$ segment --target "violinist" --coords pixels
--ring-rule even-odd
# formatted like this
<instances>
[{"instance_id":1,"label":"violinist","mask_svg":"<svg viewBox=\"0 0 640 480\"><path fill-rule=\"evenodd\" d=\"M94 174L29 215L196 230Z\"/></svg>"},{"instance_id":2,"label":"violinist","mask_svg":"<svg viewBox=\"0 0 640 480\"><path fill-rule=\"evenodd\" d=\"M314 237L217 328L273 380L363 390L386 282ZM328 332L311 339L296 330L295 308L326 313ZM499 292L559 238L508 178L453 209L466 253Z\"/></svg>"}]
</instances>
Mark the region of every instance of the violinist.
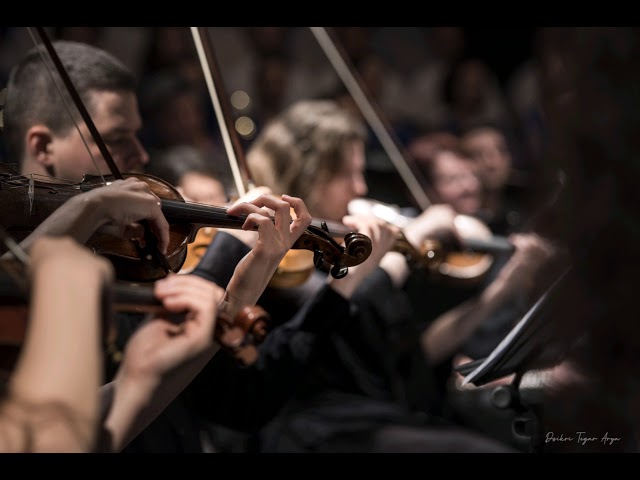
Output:
<instances>
[{"instance_id":1,"label":"violinist","mask_svg":"<svg viewBox=\"0 0 640 480\"><path fill-rule=\"evenodd\" d=\"M437 410L436 373L431 364L450 353L450 346L444 352L434 351L432 360L421 339L420 312L414 310L404 287L409 277L416 275L400 252L388 251L352 296L352 312L350 320L332 332L321 354L315 357L310 375L280 415L261 432L262 452L353 452L508 451L506 446L458 428L435 428ZM332 101L314 100L295 103L266 125L248 151L247 159L255 181L272 189L275 193L291 191L301 195L314 217L345 223L354 221L347 216L349 201L367 194L367 186L363 175L365 128L358 119ZM437 205L428 209L404 229L405 237L416 242L442 232L455 235L453 208L443 205ZM306 283L323 282L319 272ZM285 296L290 292L267 291L270 295ZM449 331L458 325L448 325Z\"/></svg>"},{"instance_id":2,"label":"violinist","mask_svg":"<svg viewBox=\"0 0 640 480\"><path fill-rule=\"evenodd\" d=\"M56 180L71 182L82 180L83 175L91 172L110 173L84 123L75 118L83 133L81 137L61 98L49 79L49 74L43 64L38 51L34 49L12 70L8 85L9 94L3 110L6 120L3 132L8 158L18 160L21 174L31 175L39 181ZM78 92L88 105L97 126L102 133L117 166L127 172L139 172L150 159L135 135L142 123L137 110L134 78L125 68L102 51L88 50L76 43L64 42L59 45L65 57L74 58L74 68L91 64ZM72 199L69 208L55 213L31 235L29 243L43 232L51 235L68 234L84 243L97 228L126 237L141 235L141 225L129 225L141 219L148 220L162 250L167 247L169 240L168 224L158 205L159 199L139 179L128 179L124 181L116 181L107 188L101 188ZM84 146L83 139L87 139L91 156Z\"/></svg>"},{"instance_id":3,"label":"violinist","mask_svg":"<svg viewBox=\"0 0 640 480\"><path fill-rule=\"evenodd\" d=\"M349 299L386 250L385 239L392 237L389 226L378 227L361 222L361 229L381 245L372 255L374 261L350 268L349 275L341 279L331 279L313 296L295 316L270 332L260 350L265 352L257 363L247 368L228 355L209 353L198 366L206 366L189 386L181 393L147 426L147 421L140 422L126 434L105 443L107 449L141 452L202 452L200 419L206 415L208 419L250 432L267 422L290 396L306 370L306 364L329 331L348 317ZM248 215L245 227L250 246L224 233L218 234L208 249L202 263L194 274L218 285L226 290L223 303L254 305L285 253L298 238L311 220L304 203L295 197L262 196L228 209L232 215ZM64 175L67 179L77 181L94 168L75 128L68 125L65 109L50 107L48 101L58 102L45 79L49 76L32 51L15 69L10 81L5 109L7 142L16 158L20 158L22 174ZM115 161L124 171L141 168L150 160L136 137L140 119L128 72L113 57L93 47L71 42L55 42L56 50L95 119L99 130L104 134ZM125 349L143 321L139 315L117 315L118 347ZM141 194L141 203L157 204L155 196L140 188L134 178L120 183ZM128 214L129 201L118 206L120 226L136 221L141 216ZM118 380L120 373L128 371L111 361L107 368L106 380ZM82 211L68 201L57 210L77 220ZM59 234L76 224L70 221L64 229L53 222L45 223ZM193 377L185 375L173 379L182 387ZM160 239L165 227L158 216L157 230ZM112 189L116 182L91 192ZM71 157L85 164L80 167L70 161ZM155 212L144 214L151 219L157 217ZM74 198L85 198L89 193L83 193ZM267 212L274 212L275 224ZM100 208L103 216L109 208ZM291 209L297 220L291 221Z\"/></svg>"},{"instance_id":4,"label":"violinist","mask_svg":"<svg viewBox=\"0 0 640 480\"><path fill-rule=\"evenodd\" d=\"M483 186L483 202L481 214L494 233L504 235L521 230L527 216L527 208L531 206L531 188L525 182L525 174L515 168L515 159L505 133L497 127L492 125L481 125L465 131L461 137L460 146L472 161L476 172Z\"/></svg>"},{"instance_id":5,"label":"violinist","mask_svg":"<svg viewBox=\"0 0 640 480\"><path fill-rule=\"evenodd\" d=\"M493 263L482 282L461 288L452 288L446 285L433 285L426 291L421 283L411 282L407 288L414 302L420 305L420 310L435 319L425 332L424 340L430 352L445 352L454 366L475 359L486 358L523 316L544 284L543 278L563 262L563 253L552 241L539 234L522 230L522 218L509 210L502 210L495 202L505 188L511 165L511 158L504 150L507 146L495 139L496 132L488 128L479 128L470 131L463 141L451 134L444 132L433 132L417 138L409 145L409 150L420 166L432 188L433 199L450 204L458 213L486 220L493 233L511 234L508 238L515 248L514 253L495 254ZM448 408L459 421L473 426L496 411L485 407L490 390L478 393L460 391L455 387L459 382L452 381L447 389ZM499 412L496 421L496 432L501 430ZM485 143L494 142L488 152ZM453 378L460 380L456 373Z\"/></svg>"},{"instance_id":6,"label":"violinist","mask_svg":"<svg viewBox=\"0 0 640 480\"><path fill-rule=\"evenodd\" d=\"M528 233L522 229L522 211L516 215L515 210L501 210L505 205L496 203L506 187L511 165L511 158L503 139L494 128L485 127L472 130L461 140L454 135L443 132L430 133L415 139L408 149L419 164L432 188L435 200L451 205L457 213L468 215L487 221L487 225L494 234L512 234L511 243L534 247L529 253L519 252L513 264L522 264L519 269L529 270L533 276L541 267L540 260L552 257L553 247L539 235ZM514 311L524 314L523 298L529 295L529 288L521 290L522 298L514 297L511 307L502 308L508 311L501 315L494 314L491 322L484 322L480 330L487 328L485 332L480 331L469 341L466 349L473 358L487 356L513 325ZM494 262L483 281L466 289L439 287L437 297L443 299L452 297L444 303L451 307L476 295L496 278L511 258L511 252L494 255ZM548 251L542 256L538 255L543 251Z\"/></svg>"},{"instance_id":7,"label":"violinist","mask_svg":"<svg viewBox=\"0 0 640 480\"><path fill-rule=\"evenodd\" d=\"M504 235L521 230L534 200L532 193L524 183L526 176L515 168L514 156L505 134L495 126L482 124L466 130L460 137L445 131L436 131L423 134L415 138L410 142L408 150L426 178L427 183L433 188L433 194L443 201L450 197L455 201L468 204L461 204L455 209L459 212L477 216L485 222L494 234ZM437 151L453 152L456 158L466 161L464 167L458 167L457 162L435 158L450 155L444 152L441 156ZM468 181L452 182L445 181L457 172ZM466 195L449 190L466 187ZM475 175L475 180L470 180L468 164ZM479 201L481 205L473 205Z\"/></svg>"}]
</instances>

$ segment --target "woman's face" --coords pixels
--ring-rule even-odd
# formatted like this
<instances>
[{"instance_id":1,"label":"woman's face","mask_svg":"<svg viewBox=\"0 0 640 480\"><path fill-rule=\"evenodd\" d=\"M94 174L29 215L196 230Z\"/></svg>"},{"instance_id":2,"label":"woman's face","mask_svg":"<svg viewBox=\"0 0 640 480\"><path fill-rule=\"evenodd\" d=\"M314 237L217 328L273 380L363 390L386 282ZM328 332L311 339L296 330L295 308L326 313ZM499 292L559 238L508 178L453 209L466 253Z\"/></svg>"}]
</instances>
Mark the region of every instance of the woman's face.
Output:
<instances>
[{"instance_id":1,"label":"woman's face","mask_svg":"<svg viewBox=\"0 0 640 480\"><path fill-rule=\"evenodd\" d=\"M482 189L480 181L474 173L473 168L469 160L451 151L443 150L435 155L433 169L433 175L434 187L442 203L450 204L459 214L473 215L477 213L481 207L482 201Z\"/></svg>"},{"instance_id":2,"label":"woman's face","mask_svg":"<svg viewBox=\"0 0 640 480\"><path fill-rule=\"evenodd\" d=\"M368 189L364 178L365 158L365 149L362 141L351 141L344 145L342 168L331 176L328 181L317 185L310 198L309 210L313 217L340 222L348 212L348 203L355 198L366 196Z\"/></svg>"},{"instance_id":3,"label":"woman's face","mask_svg":"<svg viewBox=\"0 0 640 480\"><path fill-rule=\"evenodd\" d=\"M218 180L208 175L196 172L188 172L181 179L178 189L186 201L204 204L223 206L227 203L227 197L222 183Z\"/></svg>"}]
</instances>

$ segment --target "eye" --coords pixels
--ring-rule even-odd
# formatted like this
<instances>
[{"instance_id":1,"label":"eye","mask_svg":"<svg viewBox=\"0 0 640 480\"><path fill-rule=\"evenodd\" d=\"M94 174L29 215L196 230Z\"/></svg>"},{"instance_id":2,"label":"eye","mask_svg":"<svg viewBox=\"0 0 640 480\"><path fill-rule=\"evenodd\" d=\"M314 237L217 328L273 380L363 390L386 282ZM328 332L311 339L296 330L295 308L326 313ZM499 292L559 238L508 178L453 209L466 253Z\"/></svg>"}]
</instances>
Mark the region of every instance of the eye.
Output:
<instances>
[{"instance_id":1,"label":"eye","mask_svg":"<svg viewBox=\"0 0 640 480\"><path fill-rule=\"evenodd\" d=\"M126 139L122 137L117 137L113 138L105 139L105 142L111 145L117 145L122 144L126 142Z\"/></svg>"}]
</instances>

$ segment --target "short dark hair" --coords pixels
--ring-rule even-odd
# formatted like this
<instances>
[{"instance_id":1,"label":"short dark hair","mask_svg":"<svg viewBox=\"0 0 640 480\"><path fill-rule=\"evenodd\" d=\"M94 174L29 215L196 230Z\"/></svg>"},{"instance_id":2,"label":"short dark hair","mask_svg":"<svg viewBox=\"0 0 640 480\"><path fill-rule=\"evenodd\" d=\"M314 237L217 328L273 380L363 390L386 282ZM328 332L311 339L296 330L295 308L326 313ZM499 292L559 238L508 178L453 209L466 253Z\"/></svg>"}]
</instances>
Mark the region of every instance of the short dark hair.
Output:
<instances>
[{"instance_id":1,"label":"short dark hair","mask_svg":"<svg viewBox=\"0 0 640 480\"><path fill-rule=\"evenodd\" d=\"M53 132L62 134L73 127L74 123L41 57L42 47L35 47L28 52L10 73L4 110L4 135L8 154L10 159L21 162L24 154L23 147L23 138L29 128L36 123L46 124ZM90 45L72 41L57 41L53 44L60 59L87 108L91 113L91 93L97 91L136 91L136 80L132 73L117 59L105 51ZM70 106L71 100L57 73L51 68ZM75 121L79 119L77 112ZM71 110L77 111L72 105Z\"/></svg>"}]
</instances>

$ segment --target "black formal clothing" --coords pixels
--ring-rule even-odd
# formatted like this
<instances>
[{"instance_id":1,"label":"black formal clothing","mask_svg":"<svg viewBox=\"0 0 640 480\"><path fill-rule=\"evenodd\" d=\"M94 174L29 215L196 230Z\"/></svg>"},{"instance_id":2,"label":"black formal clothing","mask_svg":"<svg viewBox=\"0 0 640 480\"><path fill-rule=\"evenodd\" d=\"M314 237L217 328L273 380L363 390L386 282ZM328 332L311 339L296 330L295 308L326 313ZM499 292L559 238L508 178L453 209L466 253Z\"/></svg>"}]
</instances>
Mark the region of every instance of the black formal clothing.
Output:
<instances>
[{"instance_id":1,"label":"black formal clothing","mask_svg":"<svg viewBox=\"0 0 640 480\"><path fill-rule=\"evenodd\" d=\"M326 285L321 285L315 296L304 303L301 309L288 321L276 326L268 335L260 348L260 356L257 362L250 366L243 366L222 351L218 352L181 395L144 431L124 450L130 452L202 452L201 431L204 419L237 430L251 432L256 430L273 417L292 394L314 352L329 332L348 317L349 302ZM224 288L228 283L238 262L249 250L244 244L228 234L219 231L200 263L193 273L216 283ZM134 326L129 328L128 335L134 330ZM275 318L277 313L269 312Z\"/></svg>"},{"instance_id":2,"label":"black formal clothing","mask_svg":"<svg viewBox=\"0 0 640 480\"><path fill-rule=\"evenodd\" d=\"M352 299L351 319L340 324L314 358L312 367L283 411L260 434L260 452L351 452L412 451L421 452L450 450L457 451L510 451L506 447L478 435L455 429L441 421L436 414L440 395L433 369L428 366L419 339L422 326L418 323L409 297L405 291L395 288L385 271L378 268L365 280Z\"/></svg>"}]
</instances>

